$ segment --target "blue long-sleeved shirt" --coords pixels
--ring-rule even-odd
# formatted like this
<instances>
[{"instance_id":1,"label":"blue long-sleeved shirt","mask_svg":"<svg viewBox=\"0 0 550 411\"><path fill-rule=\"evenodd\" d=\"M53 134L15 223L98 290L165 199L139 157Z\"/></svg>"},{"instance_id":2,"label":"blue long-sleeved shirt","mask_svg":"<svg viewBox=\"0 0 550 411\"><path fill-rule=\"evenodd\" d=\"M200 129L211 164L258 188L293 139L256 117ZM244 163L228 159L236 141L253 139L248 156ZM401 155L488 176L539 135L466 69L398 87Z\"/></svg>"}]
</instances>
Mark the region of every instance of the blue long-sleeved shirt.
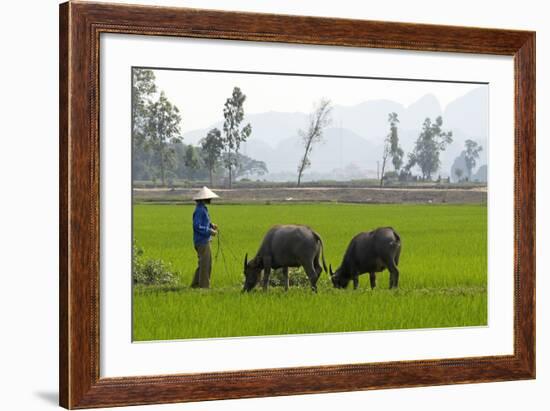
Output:
<instances>
[{"instance_id":1,"label":"blue long-sleeved shirt","mask_svg":"<svg viewBox=\"0 0 550 411\"><path fill-rule=\"evenodd\" d=\"M198 202L196 206L195 210L193 214L193 239L195 245L203 245L209 242L211 237L211 223L207 207L204 203Z\"/></svg>"}]
</instances>

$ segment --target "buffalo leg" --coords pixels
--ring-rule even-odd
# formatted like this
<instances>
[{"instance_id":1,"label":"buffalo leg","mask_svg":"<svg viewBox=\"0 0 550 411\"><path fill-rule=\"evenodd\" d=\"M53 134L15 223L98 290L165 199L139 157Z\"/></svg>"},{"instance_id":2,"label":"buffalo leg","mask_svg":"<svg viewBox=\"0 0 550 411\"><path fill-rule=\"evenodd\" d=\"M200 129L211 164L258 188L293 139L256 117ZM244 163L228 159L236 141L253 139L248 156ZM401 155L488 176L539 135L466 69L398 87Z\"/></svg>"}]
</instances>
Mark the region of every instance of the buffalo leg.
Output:
<instances>
[{"instance_id":1,"label":"buffalo leg","mask_svg":"<svg viewBox=\"0 0 550 411\"><path fill-rule=\"evenodd\" d=\"M359 284L359 277L358 275L354 275L353 278L353 287L355 291L358 288Z\"/></svg>"},{"instance_id":2,"label":"buffalo leg","mask_svg":"<svg viewBox=\"0 0 550 411\"><path fill-rule=\"evenodd\" d=\"M319 262L318 258L317 257L314 261L314 267L317 275L317 279L319 278L322 272L322 268Z\"/></svg>"},{"instance_id":3,"label":"buffalo leg","mask_svg":"<svg viewBox=\"0 0 550 411\"><path fill-rule=\"evenodd\" d=\"M390 260L390 265L389 263L388 268L390 272L390 289L393 288L397 288L398 286L399 275L399 271L393 260Z\"/></svg>"},{"instance_id":4,"label":"buffalo leg","mask_svg":"<svg viewBox=\"0 0 550 411\"><path fill-rule=\"evenodd\" d=\"M316 285L318 277L313 262L309 262L303 266L308 276L310 282L311 288L314 292L317 292L317 287Z\"/></svg>"},{"instance_id":5,"label":"buffalo leg","mask_svg":"<svg viewBox=\"0 0 550 411\"><path fill-rule=\"evenodd\" d=\"M375 272L371 272L370 274L369 272L370 282L371 289L374 289L376 286L376 274Z\"/></svg>"},{"instance_id":6,"label":"buffalo leg","mask_svg":"<svg viewBox=\"0 0 550 411\"><path fill-rule=\"evenodd\" d=\"M264 263L264 270L262 282L263 290L266 292L269 284L269 280L271 272L271 258L264 258L263 265Z\"/></svg>"},{"instance_id":7,"label":"buffalo leg","mask_svg":"<svg viewBox=\"0 0 550 411\"><path fill-rule=\"evenodd\" d=\"M285 292L286 291L288 291L289 287L289 280L288 267L283 267L282 270L284 285Z\"/></svg>"},{"instance_id":8,"label":"buffalo leg","mask_svg":"<svg viewBox=\"0 0 550 411\"><path fill-rule=\"evenodd\" d=\"M399 265L399 261L401 250L401 246L399 246L399 247L396 251L396 253L394 259L395 265L397 266Z\"/></svg>"}]
</instances>

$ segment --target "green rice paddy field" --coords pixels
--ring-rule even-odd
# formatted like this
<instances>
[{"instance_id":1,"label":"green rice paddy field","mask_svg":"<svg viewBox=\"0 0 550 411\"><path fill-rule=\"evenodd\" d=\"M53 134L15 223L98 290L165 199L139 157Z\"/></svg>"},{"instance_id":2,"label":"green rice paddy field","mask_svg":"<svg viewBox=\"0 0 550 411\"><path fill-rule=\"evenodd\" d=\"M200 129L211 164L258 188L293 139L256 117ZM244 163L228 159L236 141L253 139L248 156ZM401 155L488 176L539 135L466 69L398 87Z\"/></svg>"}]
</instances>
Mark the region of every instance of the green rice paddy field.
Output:
<instances>
[{"instance_id":1,"label":"green rice paddy field","mask_svg":"<svg viewBox=\"0 0 550 411\"><path fill-rule=\"evenodd\" d=\"M135 341L196 338L247 336L467 326L478 326L487 324L487 208L481 205L373 205L325 203L321 204L276 204L210 205L211 219L220 226L222 253L217 253L218 243L216 237L212 243L213 261L212 290L198 290L188 288L195 270L196 255L193 247L191 222L194 205L161 205L139 204L134 206L134 239L144 249L145 257L159 258L171 265L179 274L179 285L171 288L136 286L133 292L133 336ZM388 290L389 272L379 273L377 288L371 292L367 275L361 276L359 289L333 290L327 273L321 274L317 295L304 287L293 287L286 293L279 287L242 293L244 254L254 255L267 229L273 225L284 223L307 224L320 233L324 240L326 261L337 268L349 241L357 232L369 230L379 226L392 226L400 233L402 240L399 290Z\"/></svg>"}]
</instances>

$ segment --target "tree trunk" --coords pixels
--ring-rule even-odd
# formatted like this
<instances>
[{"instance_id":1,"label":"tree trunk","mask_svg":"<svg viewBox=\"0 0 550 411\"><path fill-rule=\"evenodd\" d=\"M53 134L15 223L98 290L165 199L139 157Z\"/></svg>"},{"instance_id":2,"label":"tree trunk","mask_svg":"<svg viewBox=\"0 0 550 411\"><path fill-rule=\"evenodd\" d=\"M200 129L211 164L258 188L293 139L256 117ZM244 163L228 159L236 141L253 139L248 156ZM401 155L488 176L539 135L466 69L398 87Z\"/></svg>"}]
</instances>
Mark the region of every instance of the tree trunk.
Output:
<instances>
[{"instance_id":1,"label":"tree trunk","mask_svg":"<svg viewBox=\"0 0 550 411\"><path fill-rule=\"evenodd\" d=\"M384 174L386 161L387 159L387 155L384 155L382 165L380 177L380 187L384 186L383 185Z\"/></svg>"},{"instance_id":2,"label":"tree trunk","mask_svg":"<svg viewBox=\"0 0 550 411\"><path fill-rule=\"evenodd\" d=\"M209 180L210 186L212 189L213 185L213 172L212 168L209 168Z\"/></svg>"},{"instance_id":3,"label":"tree trunk","mask_svg":"<svg viewBox=\"0 0 550 411\"><path fill-rule=\"evenodd\" d=\"M304 166L306 160L305 156L303 160L298 171L298 176L297 187L299 187L301 182L301 178L305 167Z\"/></svg>"},{"instance_id":4,"label":"tree trunk","mask_svg":"<svg viewBox=\"0 0 550 411\"><path fill-rule=\"evenodd\" d=\"M311 145L312 139L310 138L306 146L306 147L303 158L302 159L298 173L298 179L297 186L299 187L301 182L301 178L303 173L304 172L306 163L308 159L308 154Z\"/></svg>"},{"instance_id":5,"label":"tree trunk","mask_svg":"<svg viewBox=\"0 0 550 411\"><path fill-rule=\"evenodd\" d=\"M232 187L232 168L230 165L228 168L229 173L228 188L231 189Z\"/></svg>"},{"instance_id":6,"label":"tree trunk","mask_svg":"<svg viewBox=\"0 0 550 411\"><path fill-rule=\"evenodd\" d=\"M165 176L164 161L164 157L161 149L160 155L160 159L161 177L161 183L164 188L165 185Z\"/></svg>"}]
</instances>

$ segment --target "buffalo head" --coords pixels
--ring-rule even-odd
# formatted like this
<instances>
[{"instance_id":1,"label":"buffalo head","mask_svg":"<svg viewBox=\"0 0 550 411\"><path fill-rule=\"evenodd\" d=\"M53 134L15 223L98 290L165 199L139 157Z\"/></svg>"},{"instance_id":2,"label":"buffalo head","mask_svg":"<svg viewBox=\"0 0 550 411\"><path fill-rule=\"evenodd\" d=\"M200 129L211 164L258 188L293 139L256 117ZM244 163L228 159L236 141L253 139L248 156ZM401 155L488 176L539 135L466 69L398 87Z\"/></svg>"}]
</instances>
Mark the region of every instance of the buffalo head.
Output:
<instances>
[{"instance_id":1,"label":"buffalo head","mask_svg":"<svg viewBox=\"0 0 550 411\"><path fill-rule=\"evenodd\" d=\"M343 277L341 267L336 270L336 272L333 271L331 265L329 265L329 270L332 282L334 287L337 288L347 288L348 285L351 279Z\"/></svg>"},{"instance_id":2,"label":"buffalo head","mask_svg":"<svg viewBox=\"0 0 550 411\"><path fill-rule=\"evenodd\" d=\"M256 286L260 279L262 268L260 261L256 257L249 262L246 253L244 261L244 275L245 279L243 289L243 291L250 291Z\"/></svg>"}]
</instances>

